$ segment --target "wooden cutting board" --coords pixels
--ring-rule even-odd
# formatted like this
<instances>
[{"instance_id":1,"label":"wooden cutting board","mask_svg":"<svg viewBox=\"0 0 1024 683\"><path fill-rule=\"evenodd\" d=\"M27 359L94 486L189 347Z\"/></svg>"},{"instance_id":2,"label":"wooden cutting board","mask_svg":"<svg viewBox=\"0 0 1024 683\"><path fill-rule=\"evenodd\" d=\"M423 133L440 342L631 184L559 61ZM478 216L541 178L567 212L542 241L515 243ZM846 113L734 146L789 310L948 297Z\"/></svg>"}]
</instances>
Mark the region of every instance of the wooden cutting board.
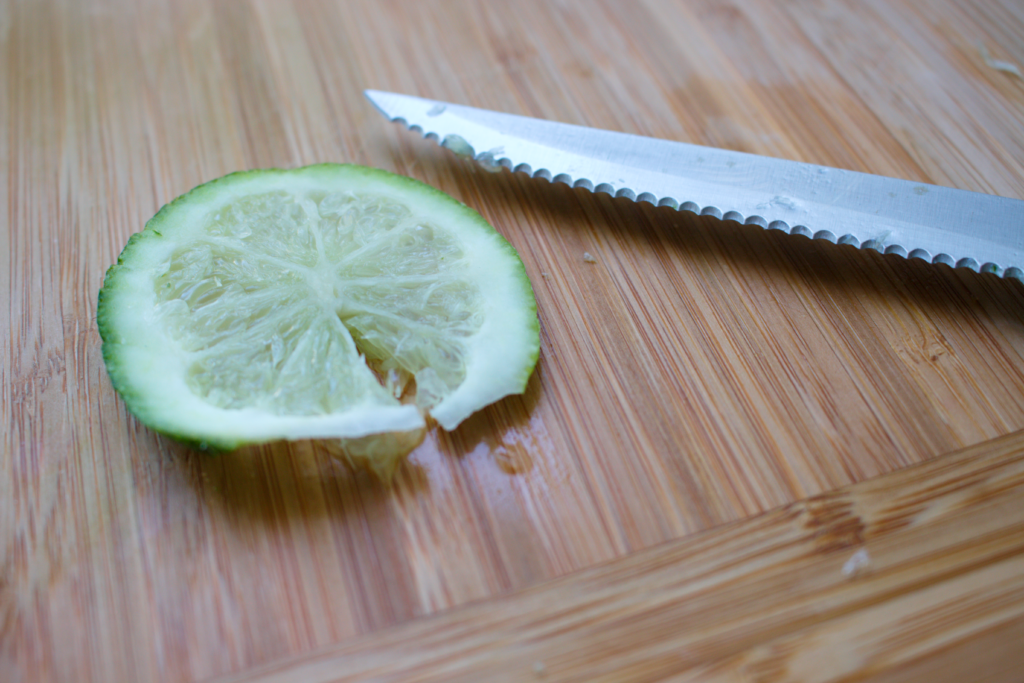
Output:
<instances>
[{"instance_id":1,"label":"wooden cutting board","mask_svg":"<svg viewBox=\"0 0 1024 683\"><path fill-rule=\"evenodd\" d=\"M791 237L477 168L381 118L362 96L363 88L389 90L511 112L1024 198L1024 79L1024 7L1018 2L670 2L374 2L241 0L10 0L0 3L0 286L10 304L0 323L0 679L5 681L392 680L939 680L1019 680L1024 609L1024 286L1017 282ZM106 377L95 320L97 288L125 242L161 205L200 183L235 170L325 161L360 162L420 178L478 209L519 250L536 292L542 328L541 360L524 396L502 400L449 434L435 428L389 486L339 464L322 443L277 444L210 458L152 433L129 417Z\"/></svg>"}]
</instances>

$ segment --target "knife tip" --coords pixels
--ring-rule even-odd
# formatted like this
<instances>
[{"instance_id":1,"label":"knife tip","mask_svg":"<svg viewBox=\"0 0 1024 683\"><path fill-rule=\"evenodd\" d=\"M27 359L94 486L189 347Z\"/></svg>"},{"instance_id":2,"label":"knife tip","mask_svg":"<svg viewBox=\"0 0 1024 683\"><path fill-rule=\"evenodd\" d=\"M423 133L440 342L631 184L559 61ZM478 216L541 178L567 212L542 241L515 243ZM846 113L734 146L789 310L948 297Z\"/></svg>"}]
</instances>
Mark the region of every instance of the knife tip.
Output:
<instances>
[{"instance_id":1,"label":"knife tip","mask_svg":"<svg viewBox=\"0 0 1024 683\"><path fill-rule=\"evenodd\" d=\"M365 89L363 92L364 95L379 111L390 119L391 117L389 113L385 108L383 104L383 101L389 93L384 92L372 89Z\"/></svg>"}]
</instances>

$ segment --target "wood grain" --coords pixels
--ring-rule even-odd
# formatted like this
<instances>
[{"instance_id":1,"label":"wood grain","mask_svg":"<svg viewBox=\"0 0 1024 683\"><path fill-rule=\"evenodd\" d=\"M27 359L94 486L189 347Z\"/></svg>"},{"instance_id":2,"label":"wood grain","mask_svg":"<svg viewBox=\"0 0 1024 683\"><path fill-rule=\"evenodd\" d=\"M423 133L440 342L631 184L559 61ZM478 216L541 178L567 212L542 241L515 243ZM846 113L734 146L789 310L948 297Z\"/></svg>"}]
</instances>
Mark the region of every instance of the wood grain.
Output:
<instances>
[{"instance_id":1,"label":"wood grain","mask_svg":"<svg viewBox=\"0 0 1024 683\"><path fill-rule=\"evenodd\" d=\"M364 87L392 90L534 116L802 160L1024 198L1024 81L985 65L979 43L995 58L1024 65L1024 12L1017 2L798 2L564 2L265 0L0 0L0 300L10 302L0 327L0 674L3 680L199 681L340 644L472 602L490 599L865 480L1024 429L1024 288L1018 283L774 234L476 168L383 120L362 97ZM325 443L274 444L211 459L149 432L127 414L105 376L95 319L96 293L125 241L164 203L200 183L240 169L322 161L365 163L417 177L477 208L520 252L537 294L542 327L541 361L526 393L484 410L454 432L432 431L389 488L340 466ZM963 574L960 596L985 589L988 574ZM983 620L970 633L998 650Z\"/></svg>"},{"instance_id":2,"label":"wood grain","mask_svg":"<svg viewBox=\"0 0 1024 683\"><path fill-rule=\"evenodd\" d=\"M333 683L364 680L413 681L756 681L953 680L1019 680L1021 653L998 644L1020 632L1024 619L1024 431L971 449L653 548L511 595L410 622L307 657L291 659L217 681ZM913 678L923 669L937 671L937 660L961 677ZM985 665L983 669L965 667L964 660Z\"/></svg>"}]
</instances>

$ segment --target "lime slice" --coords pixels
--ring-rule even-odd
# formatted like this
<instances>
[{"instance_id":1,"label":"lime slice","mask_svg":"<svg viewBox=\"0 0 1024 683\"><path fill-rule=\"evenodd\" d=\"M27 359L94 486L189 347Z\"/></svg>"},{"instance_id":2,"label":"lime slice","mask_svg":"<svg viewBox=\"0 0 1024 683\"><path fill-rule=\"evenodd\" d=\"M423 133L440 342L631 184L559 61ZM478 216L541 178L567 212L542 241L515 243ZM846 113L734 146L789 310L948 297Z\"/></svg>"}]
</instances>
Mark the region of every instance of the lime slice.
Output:
<instances>
[{"instance_id":1,"label":"lime slice","mask_svg":"<svg viewBox=\"0 0 1024 683\"><path fill-rule=\"evenodd\" d=\"M200 186L167 205L126 245L99 293L98 320L104 359L113 384L131 412L152 429L203 448L228 449L282 439L341 438L372 461L394 459L392 451L413 446L429 415L446 429L453 429L473 412L509 394L522 392L539 356L539 328L532 290L516 250L475 211L421 182L379 170L351 165L326 164L291 170L262 170L233 174Z\"/></svg>"}]
</instances>

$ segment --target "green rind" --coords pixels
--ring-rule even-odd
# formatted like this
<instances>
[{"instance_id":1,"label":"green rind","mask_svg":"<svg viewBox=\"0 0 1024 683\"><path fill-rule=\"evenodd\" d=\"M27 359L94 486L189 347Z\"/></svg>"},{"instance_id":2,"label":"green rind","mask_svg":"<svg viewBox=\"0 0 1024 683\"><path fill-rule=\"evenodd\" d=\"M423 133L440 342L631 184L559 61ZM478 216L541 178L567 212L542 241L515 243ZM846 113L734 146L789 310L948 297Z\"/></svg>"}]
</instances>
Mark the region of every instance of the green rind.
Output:
<instances>
[{"instance_id":1,"label":"green rind","mask_svg":"<svg viewBox=\"0 0 1024 683\"><path fill-rule=\"evenodd\" d=\"M141 232L131 236L115 264L108 269L98 296L97 321L102 343L102 353L112 384L130 412L151 429L201 450L228 451L248 444L261 443L274 439L236 437L228 438L221 434L192 432L178 428L155 404L153 396L140 394L131 380L131 371L124 359L128 340L120 339L114 314L117 296L124 287L134 254L149 241L173 236L175 228L174 220L177 212L194 204L215 200L232 185L251 180L264 180L269 176L304 176L333 181L356 178L373 181L400 191L416 194L418 201L439 203L455 217L472 224L493 239L495 243L515 264L515 282L521 287L520 302L525 304L520 312L524 324L521 353L526 352L518 361L521 371L505 385L496 389L478 409L507 395L524 392L539 356L539 324L534 293L521 260L514 247L476 211L435 188L417 180L378 169L350 164L325 163L293 169L266 169L236 172L205 183L178 197L162 207ZM439 419L443 426L453 428L469 414L459 416L457 421Z\"/></svg>"},{"instance_id":2,"label":"green rind","mask_svg":"<svg viewBox=\"0 0 1024 683\"><path fill-rule=\"evenodd\" d=\"M97 324L102 343L101 350L105 366L115 391L120 395L130 413L152 430L172 438L194 449L215 453L234 450L250 442L237 439L220 439L213 435L202 436L178 432L162 425L163 419L159 412L150 408L142 395L135 391L120 353L125 345L114 337L116 330L111 300L121 286L125 267L124 263L139 243L149 237L149 231L160 237L160 233L151 229L155 218L148 221L144 231L132 235L118 258L117 263L108 268L98 295ZM183 195L162 208L161 212L172 204L181 200L188 195Z\"/></svg>"}]
</instances>

